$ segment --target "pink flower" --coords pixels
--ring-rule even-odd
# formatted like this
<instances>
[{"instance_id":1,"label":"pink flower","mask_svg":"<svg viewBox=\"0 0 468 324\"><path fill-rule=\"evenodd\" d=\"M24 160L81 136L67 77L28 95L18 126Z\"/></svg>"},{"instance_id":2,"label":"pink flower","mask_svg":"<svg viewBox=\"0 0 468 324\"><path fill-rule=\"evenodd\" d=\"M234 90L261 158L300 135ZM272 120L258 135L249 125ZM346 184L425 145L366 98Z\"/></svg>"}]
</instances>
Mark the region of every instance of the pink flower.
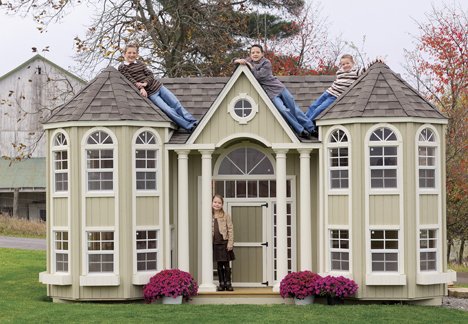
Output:
<instances>
[{"instance_id":1,"label":"pink flower","mask_svg":"<svg viewBox=\"0 0 468 324\"><path fill-rule=\"evenodd\" d=\"M315 289L315 282L322 277L317 274L307 270L305 271L294 272L290 273L284 277L280 284L280 294L283 298L288 297L294 297L299 299L303 299L308 296L314 295Z\"/></svg>"},{"instance_id":2,"label":"pink flower","mask_svg":"<svg viewBox=\"0 0 468 324\"><path fill-rule=\"evenodd\" d=\"M351 279L346 278L342 276L337 277L333 276L326 276L316 281L314 294L322 296L340 297L341 298L348 297L355 294L358 289L358 285Z\"/></svg>"},{"instance_id":3,"label":"pink flower","mask_svg":"<svg viewBox=\"0 0 468 324\"><path fill-rule=\"evenodd\" d=\"M151 277L150 281L144 288L144 297L147 303L151 303L164 296L167 297L172 297L183 296L187 300L194 296L196 296L198 291L198 285L190 273L176 269L170 269L168 270L164 270Z\"/></svg>"}]
</instances>

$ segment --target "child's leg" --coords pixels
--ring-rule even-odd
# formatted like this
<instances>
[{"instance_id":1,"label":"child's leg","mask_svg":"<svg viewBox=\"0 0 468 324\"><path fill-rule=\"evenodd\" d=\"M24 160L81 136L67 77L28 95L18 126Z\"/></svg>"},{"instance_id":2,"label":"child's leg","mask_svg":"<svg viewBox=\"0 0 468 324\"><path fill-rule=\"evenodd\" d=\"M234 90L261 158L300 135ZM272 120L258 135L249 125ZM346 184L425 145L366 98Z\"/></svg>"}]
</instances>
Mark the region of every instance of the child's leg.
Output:
<instances>
[{"instance_id":1,"label":"child's leg","mask_svg":"<svg viewBox=\"0 0 468 324\"><path fill-rule=\"evenodd\" d=\"M325 91L309 108L306 114L307 117L312 121L324 110L329 106L335 101L336 97L332 95Z\"/></svg>"},{"instance_id":2,"label":"child's leg","mask_svg":"<svg viewBox=\"0 0 468 324\"><path fill-rule=\"evenodd\" d=\"M165 87L161 85L160 94L160 95L165 102L172 108L183 118L192 124L197 122L197 121L182 105L175 95L169 90Z\"/></svg>"},{"instance_id":3,"label":"child's leg","mask_svg":"<svg viewBox=\"0 0 468 324\"><path fill-rule=\"evenodd\" d=\"M225 262L224 261L225 273L225 290L229 291L233 291L232 283L231 278L231 269L229 263L229 261Z\"/></svg>"},{"instance_id":4,"label":"child's leg","mask_svg":"<svg viewBox=\"0 0 468 324\"><path fill-rule=\"evenodd\" d=\"M312 122L304 113L299 107L296 103L293 96L289 91L289 90L285 88L281 94L280 96L282 97L284 103L296 120L300 124L309 132L313 131L313 126Z\"/></svg>"},{"instance_id":5,"label":"child's leg","mask_svg":"<svg viewBox=\"0 0 468 324\"><path fill-rule=\"evenodd\" d=\"M223 264L223 262L219 262L218 260L217 265L217 269L219 282L219 286L217 287L217 291L224 291L226 287L225 284L225 270Z\"/></svg>"},{"instance_id":6,"label":"child's leg","mask_svg":"<svg viewBox=\"0 0 468 324\"><path fill-rule=\"evenodd\" d=\"M159 91L151 95L149 98L154 104L158 107L172 120L179 126L185 129L189 130L194 126L194 122L192 122L188 121L181 116L172 108L171 108L161 96L161 88Z\"/></svg>"},{"instance_id":7,"label":"child's leg","mask_svg":"<svg viewBox=\"0 0 468 324\"><path fill-rule=\"evenodd\" d=\"M301 134L305 129L298 121L294 113L291 112L291 109L288 108L283 100L283 97L281 93L280 95L273 98L273 102L275 106L279 111L281 114L292 127L297 134ZM282 94L285 91L283 90Z\"/></svg>"}]
</instances>

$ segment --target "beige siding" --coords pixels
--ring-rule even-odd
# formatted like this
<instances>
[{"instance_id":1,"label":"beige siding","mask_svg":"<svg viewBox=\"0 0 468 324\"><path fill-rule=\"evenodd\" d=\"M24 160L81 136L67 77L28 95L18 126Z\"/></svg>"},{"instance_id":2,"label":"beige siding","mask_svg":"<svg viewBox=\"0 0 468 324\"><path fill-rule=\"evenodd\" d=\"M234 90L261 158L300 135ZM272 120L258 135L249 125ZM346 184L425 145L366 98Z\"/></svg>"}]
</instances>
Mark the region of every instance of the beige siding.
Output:
<instances>
[{"instance_id":1,"label":"beige siding","mask_svg":"<svg viewBox=\"0 0 468 324\"><path fill-rule=\"evenodd\" d=\"M348 225L348 221L349 205L348 206L349 198L347 195L329 195L328 198L328 225Z\"/></svg>"},{"instance_id":2,"label":"beige siding","mask_svg":"<svg viewBox=\"0 0 468 324\"><path fill-rule=\"evenodd\" d=\"M206 126L196 141L197 144L210 143L218 143L220 140L237 133L246 133L255 134L268 140L273 143L290 143L291 141L284 131L282 131L278 121L266 105L245 75L241 75L236 83L231 89L227 95L222 101L217 110L211 118L209 125ZM241 93L248 93L258 105L258 111L254 118L246 124L241 125L235 120L231 116L227 110L232 99Z\"/></svg>"},{"instance_id":3,"label":"beige siding","mask_svg":"<svg viewBox=\"0 0 468 324\"><path fill-rule=\"evenodd\" d=\"M189 219L189 238L190 272L194 277L200 279L198 271L199 248L201 228L200 223L200 219L201 215L199 215L200 203L199 180L199 176L201 176L201 160L199 154L191 154L189 157ZM215 162L215 160L213 156L213 166ZM174 187L176 187L176 183L174 183Z\"/></svg>"},{"instance_id":4,"label":"beige siding","mask_svg":"<svg viewBox=\"0 0 468 324\"><path fill-rule=\"evenodd\" d=\"M68 198L53 198L53 226L68 226Z\"/></svg>"},{"instance_id":5,"label":"beige siding","mask_svg":"<svg viewBox=\"0 0 468 324\"><path fill-rule=\"evenodd\" d=\"M400 221L399 199L399 195L373 195L369 197L369 225L399 225Z\"/></svg>"},{"instance_id":6,"label":"beige siding","mask_svg":"<svg viewBox=\"0 0 468 324\"><path fill-rule=\"evenodd\" d=\"M420 195L420 221L421 225L430 224L438 224L438 210L439 212L438 203L438 195Z\"/></svg>"},{"instance_id":7,"label":"beige siding","mask_svg":"<svg viewBox=\"0 0 468 324\"><path fill-rule=\"evenodd\" d=\"M86 198L86 226L90 227L109 226L115 226L115 198L103 197L94 197L90 198Z\"/></svg>"},{"instance_id":8,"label":"beige siding","mask_svg":"<svg viewBox=\"0 0 468 324\"><path fill-rule=\"evenodd\" d=\"M159 197L136 197L136 226L142 226L147 225L156 226L160 225L159 208Z\"/></svg>"}]
</instances>

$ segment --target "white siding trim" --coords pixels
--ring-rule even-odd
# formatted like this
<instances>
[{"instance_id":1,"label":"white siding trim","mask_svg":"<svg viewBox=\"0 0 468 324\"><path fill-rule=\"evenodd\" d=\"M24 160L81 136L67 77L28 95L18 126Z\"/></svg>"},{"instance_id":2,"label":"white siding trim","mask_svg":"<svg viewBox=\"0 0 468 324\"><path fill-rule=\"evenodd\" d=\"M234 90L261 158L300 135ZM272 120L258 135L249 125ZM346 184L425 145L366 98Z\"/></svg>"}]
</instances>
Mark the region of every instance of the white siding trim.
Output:
<instances>
[{"instance_id":1,"label":"white siding trim","mask_svg":"<svg viewBox=\"0 0 468 324\"><path fill-rule=\"evenodd\" d=\"M448 124L448 119L442 117L440 118L434 118L412 117L366 117L362 118L347 118L325 119L327 120L320 119L316 121L317 126L325 126L341 124L365 124L363 123L375 124L384 122L389 123L419 123L442 124Z\"/></svg>"},{"instance_id":2,"label":"white siding trim","mask_svg":"<svg viewBox=\"0 0 468 324\"><path fill-rule=\"evenodd\" d=\"M368 129L364 138L364 146L365 170L364 174L365 200L364 206L365 212L365 221L366 273L366 285L376 285L376 281L383 285L399 285L406 284L406 275L404 275L405 263L404 253L405 249L405 245L404 208L403 203L404 191L402 170L402 165L404 160L402 136L399 131L395 126L385 123L380 123L372 126ZM391 141L392 146L397 145L397 189L389 191L378 191L371 189L370 182L369 148L370 138L371 134L376 130L383 127L391 129L397 137L397 141ZM372 272L372 263L370 233L371 230L398 230L398 274L380 273ZM388 225L383 224L370 226L370 208L369 204L371 195L381 195L390 194L398 195L400 212L399 218L400 222L398 226Z\"/></svg>"},{"instance_id":3,"label":"white siding trim","mask_svg":"<svg viewBox=\"0 0 468 324\"><path fill-rule=\"evenodd\" d=\"M417 278L416 283L423 285L451 282L447 278L451 278L450 276L443 272L443 265L445 256L443 252L443 243L444 239L442 225L442 221L443 213L442 209L441 180L441 140L440 142L441 137L437 131L436 128L428 124L423 124L417 130L415 136L415 174L416 196L416 242ZM433 133L435 137L435 141L433 145L426 145L435 147L435 189L421 189L419 186L419 164L418 160L419 156L418 148L420 143L419 136L422 130L427 128L430 129ZM420 229L433 229L437 230L437 250L436 271L434 272L420 271ZM425 194L437 195L437 224L421 224L421 214L420 205L421 195Z\"/></svg>"}]
</instances>

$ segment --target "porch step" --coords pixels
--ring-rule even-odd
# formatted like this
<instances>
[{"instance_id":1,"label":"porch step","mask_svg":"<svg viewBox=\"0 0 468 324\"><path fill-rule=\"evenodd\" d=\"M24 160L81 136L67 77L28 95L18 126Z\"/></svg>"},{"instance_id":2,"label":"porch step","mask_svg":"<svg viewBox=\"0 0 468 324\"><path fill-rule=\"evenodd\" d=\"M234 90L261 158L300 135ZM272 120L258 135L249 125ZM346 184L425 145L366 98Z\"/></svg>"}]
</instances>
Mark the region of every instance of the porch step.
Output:
<instances>
[{"instance_id":1,"label":"porch step","mask_svg":"<svg viewBox=\"0 0 468 324\"><path fill-rule=\"evenodd\" d=\"M273 292L271 288L236 288L236 286L232 292L227 291L217 292L202 292L191 300L189 304L292 304L292 298L283 299L278 292Z\"/></svg>"}]
</instances>

